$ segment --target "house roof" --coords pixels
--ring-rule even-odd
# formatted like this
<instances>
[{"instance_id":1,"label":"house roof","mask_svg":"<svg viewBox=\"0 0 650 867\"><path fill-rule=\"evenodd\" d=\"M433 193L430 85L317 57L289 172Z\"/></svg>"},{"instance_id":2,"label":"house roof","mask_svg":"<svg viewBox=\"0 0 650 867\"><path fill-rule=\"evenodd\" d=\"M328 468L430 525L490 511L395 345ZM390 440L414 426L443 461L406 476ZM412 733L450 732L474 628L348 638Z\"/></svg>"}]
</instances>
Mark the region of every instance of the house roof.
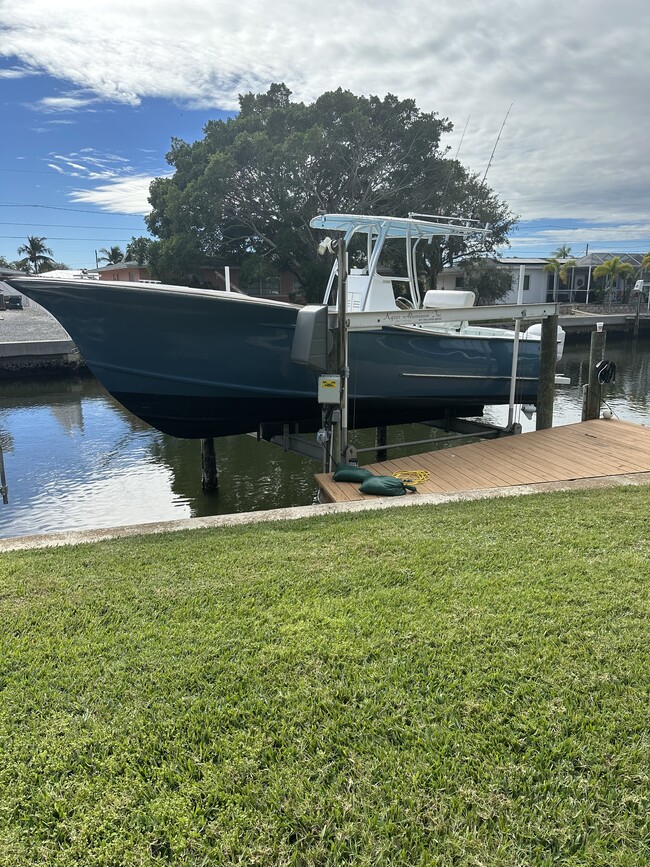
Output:
<instances>
[{"instance_id":1,"label":"house roof","mask_svg":"<svg viewBox=\"0 0 650 867\"><path fill-rule=\"evenodd\" d=\"M576 267L595 267L617 256L623 262L639 268L643 259L646 254L642 253L601 252L594 252L577 260Z\"/></svg>"},{"instance_id":2,"label":"house roof","mask_svg":"<svg viewBox=\"0 0 650 867\"><path fill-rule=\"evenodd\" d=\"M0 281L3 277L18 276L25 276L25 272L10 267L0 266Z\"/></svg>"},{"instance_id":3,"label":"house roof","mask_svg":"<svg viewBox=\"0 0 650 867\"><path fill-rule=\"evenodd\" d=\"M100 272L104 271L119 270L130 268L139 268L146 269L149 267L145 264L141 266L136 260L130 260L126 261L121 261L120 263L103 265L99 266L97 270Z\"/></svg>"},{"instance_id":4,"label":"house roof","mask_svg":"<svg viewBox=\"0 0 650 867\"><path fill-rule=\"evenodd\" d=\"M543 266L548 263L548 258L542 258L532 257L528 258L518 257L503 257L494 260L500 264L509 265L538 265Z\"/></svg>"}]
</instances>

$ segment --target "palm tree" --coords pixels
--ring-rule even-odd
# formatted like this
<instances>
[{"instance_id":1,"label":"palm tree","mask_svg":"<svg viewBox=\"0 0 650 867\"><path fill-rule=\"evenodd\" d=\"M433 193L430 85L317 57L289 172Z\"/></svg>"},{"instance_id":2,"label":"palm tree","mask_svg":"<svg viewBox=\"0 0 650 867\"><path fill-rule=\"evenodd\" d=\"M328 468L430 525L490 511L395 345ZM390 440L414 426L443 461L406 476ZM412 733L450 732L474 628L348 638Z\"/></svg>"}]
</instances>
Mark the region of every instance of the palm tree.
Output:
<instances>
[{"instance_id":1,"label":"palm tree","mask_svg":"<svg viewBox=\"0 0 650 867\"><path fill-rule=\"evenodd\" d=\"M99 250L100 256L98 260L100 262L105 262L110 265L114 265L123 262L124 256L119 246L113 246L109 249L103 248Z\"/></svg>"},{"instance_id":2,"label":"palm tree","mask_svg":"<svg viewBox=\"0 0 650 867\"><path fill-rule=\"evenodd\" d=\"M569 258L571 255L572 250L570 246L563 244L553 253L553 256L558 259L562 259Z\"/></svg>"},{"instance_id":3,"label":"palm tree","mask_svg":"<svg viewBox=\"0 0 650 867\"><path fill-rule=\"evenodd\" d=\"M19 247L17 251L19 255L24 254L24 258L19 261L19 267L28 271L31 269L36 275L44 270L48 270L53 262L51 256L52 250L45 246L46 237L28 236L26 244Z\"/></svg>"},{"instance_id":4,"label":"palm tree","mask_svg":"<svg viewBox=\"0 0 650 867\"><path fill-rule=\"evenodd\" d=\"M632 265L623 262L617 255L595 267L593 273L596 279L603 277L605 281L605 290L609 303L611 303L611 294L612 288L617 284L619 277L627 277L633 274L634 269Z\"/></svg>"},{"instance_id":5,"label":"palm tree","mask_svg":"<svg viewBox=\"0 0 650 867\"><path fill-rule=\"evenodd\" d=\"M560 282L563 285L567 283L568 273L569 269L575 267L577 261L573 259L568 259L565 261L560 261L566 257L558 257L557 253L567 250L571 248L563 247L558 250L555 257L550 258L543 269L554 274L553 302L557 302L558 298L558 290Z\"/></svg>"}]
</instances>

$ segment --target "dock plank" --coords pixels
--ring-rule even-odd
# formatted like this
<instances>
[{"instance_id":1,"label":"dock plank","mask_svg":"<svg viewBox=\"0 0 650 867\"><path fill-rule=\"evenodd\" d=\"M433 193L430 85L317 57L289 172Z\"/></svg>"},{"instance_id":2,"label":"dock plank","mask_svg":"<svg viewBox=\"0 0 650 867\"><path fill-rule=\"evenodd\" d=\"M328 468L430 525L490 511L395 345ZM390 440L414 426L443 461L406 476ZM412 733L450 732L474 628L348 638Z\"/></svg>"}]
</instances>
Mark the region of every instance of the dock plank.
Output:
<instances>
[{"instance_id":1,"label":"dock plank","mask_svg":"<svg viewBox=\"0 0 650 867\"><path fill-rule=\"evenodd\" d=\"M617 419L599 419L524 434L458 445L376 463L367 466L375 475L392 475L398 472L425 470L430 477L418 486L419 493L447 493L549 482L556 482L650 472L650 428ZM344 502L375 498L360 493L357 485L349 483L332 483L330 474L318 474L316 478L323 497L333 502Z\"/></svg>"}]
</instances>

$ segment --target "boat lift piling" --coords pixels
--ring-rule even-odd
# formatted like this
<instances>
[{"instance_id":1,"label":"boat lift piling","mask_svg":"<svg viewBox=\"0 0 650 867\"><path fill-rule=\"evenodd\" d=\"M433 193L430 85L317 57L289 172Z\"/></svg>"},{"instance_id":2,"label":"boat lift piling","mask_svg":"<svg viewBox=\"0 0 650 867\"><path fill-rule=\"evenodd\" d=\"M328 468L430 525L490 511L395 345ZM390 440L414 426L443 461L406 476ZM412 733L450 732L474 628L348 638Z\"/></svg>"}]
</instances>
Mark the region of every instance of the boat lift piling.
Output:
<instances>
[{"instance_id":1,"label":"boat lift piling","mask_svg":"<svg viewBox=\"0 0 650 867\"><path fill-rule=\"evenodd\" d=\"M540 370L538 384L538 397L536 407L536 430L548 429L553 427L553 411L555 395L555 371L557 359L558 314L551 314L542 321L540 352Z\"/></svg>"},{"instance_id":2,"label":"boat lift piling","mask_svg":"<svg viewBox=\"0 0 650 867\"><path fill-rule=\"evenodd\" d=\"M2 445L0 442L0 496L4 505L8 505L8 488L5 470Z\"/></svg>"},{"instance_id":3,"label":"boat lift piling","mask_svg":"<svg viewBox=\"0 0 650 867\"><path fill-rule=\"evenodd\" d=\"M387 452L386 448L387 444L387 425L377 426L375 430L375 436L376 462L382 462L387 460Z\"/></svg>"},{"instance_id":4,"label":"boat lift piling","mask_svg":"<svg viewBox=\"0 0 650 867\"><path fill-rule=\"evenodd\" d=\"M201 441L201 460L202 490L205 492L211 492L218 491L219 485L214 440L213 438L203 438Z\"/></svg>"}]
</instances>

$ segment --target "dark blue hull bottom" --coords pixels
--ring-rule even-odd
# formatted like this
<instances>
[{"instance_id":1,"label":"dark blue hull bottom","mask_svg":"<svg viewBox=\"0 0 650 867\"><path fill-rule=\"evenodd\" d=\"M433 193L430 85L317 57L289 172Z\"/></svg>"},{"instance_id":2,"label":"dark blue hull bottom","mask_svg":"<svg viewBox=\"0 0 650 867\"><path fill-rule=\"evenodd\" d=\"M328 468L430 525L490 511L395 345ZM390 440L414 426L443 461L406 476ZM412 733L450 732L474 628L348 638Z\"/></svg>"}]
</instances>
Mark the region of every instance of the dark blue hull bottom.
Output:
<instances>
[{"instance_id":1,"label":"dark blue hull bottom","mask_svg":"<svg viewBox=\"0 0 650 867\"><path fill-rule=\"evenodd\" d=\"M124 393L114 392L113 396L135 415L162 432L181 438L203 438L233 435L263 430L265 435L272 435L279 432L283 424L295 425L302 432L316 431L322 424L321 408L315 399L258 399L253 402L248 398L214 398L197 397ZM469 397L465 400L453 402L430 399L425 401L410 399L395 400L351 399L349 406L349 425L350 429L436 420L448 415L460 417L481 416L485 401ZM527 394L518 393L518 400L533 403L536 397L536 387ZM503 403L502 398L495 398L494 403Z\"/></svg>"}]
</instances>

